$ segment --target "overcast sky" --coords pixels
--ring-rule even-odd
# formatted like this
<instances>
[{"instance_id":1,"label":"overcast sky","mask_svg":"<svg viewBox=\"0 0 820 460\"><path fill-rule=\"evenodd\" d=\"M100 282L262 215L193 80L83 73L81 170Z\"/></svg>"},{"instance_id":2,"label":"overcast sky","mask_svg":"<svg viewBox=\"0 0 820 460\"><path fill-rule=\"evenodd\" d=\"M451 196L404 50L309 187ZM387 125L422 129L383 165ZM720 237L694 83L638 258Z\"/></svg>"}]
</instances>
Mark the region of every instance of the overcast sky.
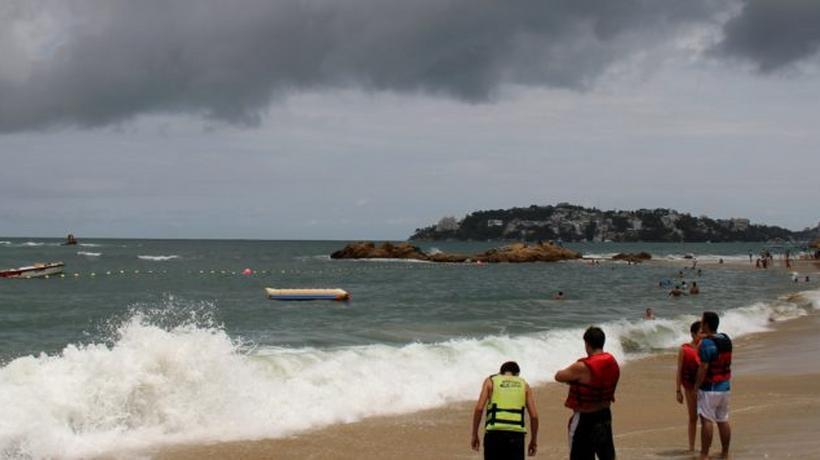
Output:
<instances>
[{"instance_id":1,"label":"overcast sky","mask_svg":"<svg viewBox=\"0 0 820 460\"><path fill-rule=\"evenodd\" d=\"M668 208L720 218L741 217L794 229L817 225L820 215L820 1L618 0L350 0L32 1L3 0L0 13L0 236L154 237L300 239L400 239L446 215L461 216L475 210L567 202L607 209Z\"/></svg>"}]
</instances>

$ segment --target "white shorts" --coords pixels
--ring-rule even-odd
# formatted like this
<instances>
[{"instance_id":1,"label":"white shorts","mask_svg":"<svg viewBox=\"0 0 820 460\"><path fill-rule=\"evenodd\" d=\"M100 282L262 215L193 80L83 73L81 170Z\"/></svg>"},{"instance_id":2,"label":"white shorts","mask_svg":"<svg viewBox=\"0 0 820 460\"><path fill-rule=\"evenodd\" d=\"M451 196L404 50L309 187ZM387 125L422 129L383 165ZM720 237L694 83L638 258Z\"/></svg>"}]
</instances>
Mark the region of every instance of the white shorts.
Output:
<instances>
[{"instance_id":1,"label":"white shorts","mask_svg":"<svg viewBox=\"0 0 820 460\"><path fill-rule=\"evenodd\" d=\"M698 390L697 399L697 410L699 415L708 420L715 422L727 422L729 414L729 401L730 391L720 392Z\"/></svg>"}]
</instances>

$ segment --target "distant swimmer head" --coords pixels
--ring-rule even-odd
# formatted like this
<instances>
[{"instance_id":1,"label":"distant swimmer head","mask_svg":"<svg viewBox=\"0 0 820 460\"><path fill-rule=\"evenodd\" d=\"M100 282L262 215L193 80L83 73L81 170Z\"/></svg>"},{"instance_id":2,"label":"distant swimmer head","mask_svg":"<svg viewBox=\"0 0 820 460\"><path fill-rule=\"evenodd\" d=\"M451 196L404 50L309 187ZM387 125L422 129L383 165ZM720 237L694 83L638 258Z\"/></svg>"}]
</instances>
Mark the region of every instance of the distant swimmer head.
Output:
<instances>
[{"instance_id":1,"label":"distant swimmer head","mask_svg":"<svg viewBox=\"0 0 820 460\"><path fill-rule=\"evenodd\" d=\"M243 274L241 275L249 276L253 274L254 273L252 269L250 268L245 268L241 273Z\"/></svg>"}]
</instances>

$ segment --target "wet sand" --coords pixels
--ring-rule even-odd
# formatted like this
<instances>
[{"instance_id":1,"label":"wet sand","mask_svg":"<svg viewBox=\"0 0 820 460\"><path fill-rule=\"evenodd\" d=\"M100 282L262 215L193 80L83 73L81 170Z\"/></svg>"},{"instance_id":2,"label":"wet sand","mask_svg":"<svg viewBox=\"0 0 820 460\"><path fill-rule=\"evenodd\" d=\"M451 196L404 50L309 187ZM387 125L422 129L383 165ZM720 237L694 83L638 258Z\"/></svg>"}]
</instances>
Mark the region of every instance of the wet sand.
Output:
<instances>
[{"instance_id":1,"label":"wet sand","mask_svg":"<svg viewBox=\"0 0 820 460\"><path fill-rule=\"evenodd\" d=\"M813 315L777 325L773 331L744 337L735 342L733 393L731 403L732 457L738 459L778 459L787 458L820 459L820 361L820 316ZM480 459L482 455L469 449L472 402L405 415L372 418L356 423L342 424L284 439L277 439L174 446L140 453L154 458L179 460L198 459ZM675 355L665 354L631 362L624 366L613 413L616 448L621 459L689 459L698 457L686 451L686 418L684 406L676 404L674 389ZM535 388L541 425L537 459L567 459L566 422L571 412L563 407L566 388L557 384L548 384ZM717 434L713 444L713 452L720 452ZM476 382L477 397L481 382Z\"/></svg>"}]
</instances>

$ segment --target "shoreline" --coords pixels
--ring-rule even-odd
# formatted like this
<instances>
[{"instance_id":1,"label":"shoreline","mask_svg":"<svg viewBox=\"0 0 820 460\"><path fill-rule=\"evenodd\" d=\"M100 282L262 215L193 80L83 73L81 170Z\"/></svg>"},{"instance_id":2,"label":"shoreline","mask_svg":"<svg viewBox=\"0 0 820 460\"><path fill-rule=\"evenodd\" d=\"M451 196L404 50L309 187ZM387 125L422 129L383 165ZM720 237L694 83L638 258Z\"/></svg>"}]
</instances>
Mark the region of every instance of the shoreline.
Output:
<instances>
[{"instance_id":1,"label":"shoreline","mask_svg":"<svg viewBox=\"0 0 820 460\"><path fill-rule=\"evenodd\" d=\"M820 341L815 336L820 329L820 315L814 314L776 324L768 331L746 335L736 340L731 418L734 432L732 446L733 458L780 458L791 455L801 458L820 458L820 441L814 434L820 427L820 387L814 384L820 376L820 363L813 358L820 352ZM482 455L469 449L469 433L474 401L468 401L413 413L368 418L354 423L337 424L285 438L160 446L141 451L139 455L162 459L236 458L251 459L274 458L443 458L479 459ZM674 380L675 356L672 352L631 360L623 365L621 381L613 408L613 422L616 447L621 458L648 459L652 458L687 459L696 457L686 451L686 418L684 408L674 401ZM537 458L556 459L567 457L566 422L571 413L562 406L567 388L555 383L534 386L541 425ZM481 383L476 382L476 397Z\"/></svg>"}]
</instances>

